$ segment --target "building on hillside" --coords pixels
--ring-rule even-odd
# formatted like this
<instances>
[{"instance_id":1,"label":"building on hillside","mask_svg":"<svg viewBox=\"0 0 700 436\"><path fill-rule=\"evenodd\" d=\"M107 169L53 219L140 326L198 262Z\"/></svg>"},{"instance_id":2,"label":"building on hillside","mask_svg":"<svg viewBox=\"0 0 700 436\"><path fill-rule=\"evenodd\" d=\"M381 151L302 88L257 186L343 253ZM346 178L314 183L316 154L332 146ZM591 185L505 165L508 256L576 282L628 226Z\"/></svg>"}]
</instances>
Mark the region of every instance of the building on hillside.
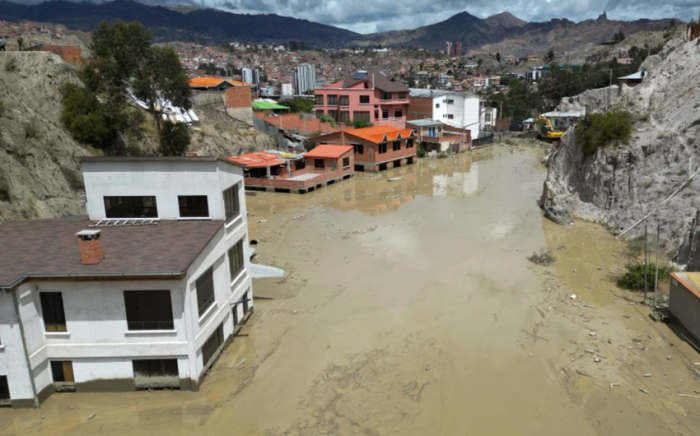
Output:
<instances>
[{"instance_id":1,"label":"building on hillside","mask_svg":"<svg viewBox=\"0 0 700 436\"><path fill-rule=\"evenodd\" d=\"M128 391L158 388L197 390L210 367L253 310L251 270L242 168L228 161L206 157L120 158L88 157L82 159L88 217L16 221L0 226L0 321L0 398L16 406L36 406L55 391Z\"/></svg>"},{"instance_id":2,"label":"building on hillside","mask_svg":"<svg viewBox=\"0 0 700 436\"><path fill-rule=\"evenodd\" d=\"M543 73L543 67L539 66L537 67L533 67L529 69L526 73L525 77L528 82L535 82L539 81L542 77Z\"/></svg>"},{"instance_id":3,"label":"building on hillside","mask_svg":"<svg viewBox=\"0 0 700 436\"><path fill-rule=\"evenodd\" d=\"M261 191L307 193L342 180L349 179L354 173L354 159L352 146L332 145L324 145L315 147L312 151L299 155L275 152L254 152L227 158L231 161L243 166L245 186L246 190Z\"/></svg>"},{"instance_id":4,"label":"building on hillside","mask_svg":"<svg viewBox=\"0 0 700 436\"><path fill-rule=\"evenodd\" d=\"M316 73L314 64L301 64L296 69L294 76L294 83L297 95L303 95L308 93L309 91L313 91L316 86Z\"/></svg>"},{"instance_id":5,"label":"building on hillside","mask_svg":"<svg viewBox=\"0 0 700 436\"><path fill-rule=\"evenodd\" d=\"M202 90L210 91L217 90L222 91L228 88L235 87L246 87L250 88L250 83L242 82L224 78L211 76L199 76L201 77L196 77L189 80L189 85L193 90L197 90L204 91Z\"/></svg>"},{"instance_id":6,"label":"building on hillside","mask_svg":"<svg viewBox=\"0 0 700 436\"><path fill-rule=\"evenodd\" d=\"M438 120L424 119L418 119L420 120L406 121L407 128L413 129L415 137L423 150L428 151L455 153L466 151L470 148L471 138L471 132L465 128L460 131L451 130L450 126Z\"/></svg>"},{"instance_id":7,"label":"building on hillside","mask_svg":"<svg viewBox=\"0 0 700 436\"><path fill-rule=\"evenodd\" d=\"M243 82L257 86L260 84L259 73L259 69L243 68L241 70L241 75Z\"/></svg>"},{"instance_id":8,"label":"building on hillside","mask_svg":"<svg viewBox=\"0 0 700 436\"><path fill-rule=\"evenodd\" d=\"M453 43L449 41L447 41L446 44L445 54L449 56L452 56L453 54Z\"/></svg>"},{"instance_id":9,"label":"building on hillside","mask_svg":"<svg viewBox=\"0 0 700 436\"><path fill-rule=\"evenodd\" d=\"M618 89L618 95L621 95L623 88L623 84L631 88L635 87L642 83L646 75L646 71L641 71L633 74L617 78L619 82Z\"/></svg>"},{"instance_id":10,"label":"building on hillside","mask_svg":"<svg viewBox=\"0 0 700 436\"><path fill-rule=\"evenodd\" d=\"M397 167L413 164L416 159L416 151L414 133L409 129L402 129L392 126L385 125L356 129L350 129L309 139L313 143L323 145L330 144L351 145L354 150L354 167L356 171L375 172Z\"/></svg>"},{"instance_id":11,"label":"building on hillside","mask_svg":"<svg viewBox=\"0 0 700 436\"><path fill-rule=\"evenodd\" d=\"M382 126L389 125L400 129L404 128L409 101L409 89L395 77L391 77L379 70L359 71L352 77L315 90L315 110L317 117L328 115L337 121L348 124L352 122L363 121Z\"/></svg>"},{"instance_id":12,"label":"building on hillside","mask_svg":"<svg viewBox=\"0 0 700 436\"><path fill-rule=\"evenodd\" d=\"M669 303L669 310L672 316L682 324L685 329L690 332L694 340L700 340L700 273L694 272L677 272L671 274L671 281Z\"/></svg>"},{"instance_id":13,"label":"building on hillside","mask_svg":"<svg viewBox=\"0 0 700 436\"><path fill-rule=\"evenodd\" d=\"M495 129L497 121L497 117L498 109L490 107L482 107L480 115L480 132L495 132Z\"/></svg>"},{"instance_id":14,"label":"building on hillside","mask_svg":"<svg viewBox=\"0 0 700 436\"><path fill-rule=\"evenodd\" d=\"M455 41L454 44L454 56L459 57L461 57L462 53L462 43L459 41Z\"/></svg>"},{"instance_id":15,"label":"building on hillside","mask_svg":"<svg viewBox=\"0 0 700 436\"><path fill-rule=\"evenodd\" d=\"M477 95L465 92L421 89L411 88L410 93L411 98L408 111L407 120L429 119L441 121L447 125L460 129L470 129L472 139L478 138L481 131L480 126L480 99Z\"/></svg>"},{"instance_id":16,"label":"building on hillside","mask_svg":"<svg viewBox=\"0 0 700 436\"><path fill-rule=\"evenodd\" d=\"M285 83L281 85L281 95L284 96L292 96L293 94L293 89L292 84L288 83Z\"/></svg>"}]
</instances>

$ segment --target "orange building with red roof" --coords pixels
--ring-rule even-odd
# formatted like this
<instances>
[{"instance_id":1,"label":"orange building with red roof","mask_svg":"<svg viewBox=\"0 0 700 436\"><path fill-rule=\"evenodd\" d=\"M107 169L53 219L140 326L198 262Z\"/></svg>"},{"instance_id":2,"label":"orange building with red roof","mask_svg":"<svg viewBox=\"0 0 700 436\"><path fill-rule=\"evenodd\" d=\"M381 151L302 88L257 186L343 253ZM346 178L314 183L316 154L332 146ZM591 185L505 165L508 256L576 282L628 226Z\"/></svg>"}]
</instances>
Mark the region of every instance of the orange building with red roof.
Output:
<instances>
[{"instance_id":1,"label":"orange building with red roof","mask_svg":"<svg viewBox=\"0 0 700 436\"><path fill-rule=\"evenodd\" d=\"M334 144L353 147L355 170L371 172L381 171L414 163L416 159L416 143L413 130L384 125L358 129L351 129L310 139L314 144L338 146Z\"/></svg>"},{"instance_id":2,"label":"orange building with red roof","mask_svg":"<svg viewBox=\"0 0 700 436\"><path fill-rule=\"evenodd\" d=\"M303 155L296 156L262 151L247 153L227 159L244 167L244 181L245 189L263 191L306 193L351 177L354 172L354 164L353 147L348 145L322 145Z\"/></svg>"}]
</instances>

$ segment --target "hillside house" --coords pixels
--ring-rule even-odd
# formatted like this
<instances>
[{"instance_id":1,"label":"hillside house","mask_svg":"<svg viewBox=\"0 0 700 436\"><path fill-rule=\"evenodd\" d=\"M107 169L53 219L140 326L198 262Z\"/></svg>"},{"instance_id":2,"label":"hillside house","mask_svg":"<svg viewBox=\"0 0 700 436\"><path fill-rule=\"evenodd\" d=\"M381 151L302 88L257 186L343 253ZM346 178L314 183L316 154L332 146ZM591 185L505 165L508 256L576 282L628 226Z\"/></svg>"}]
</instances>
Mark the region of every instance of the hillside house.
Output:
<instances>
[{"instance_id":1,"label":"hillside house","mask_svg":"<svg viewBox=\"0 0 700 436\"><path fill-rule=\"evenodd\" d=\"M671 281L669 303L669 310L673 317L681 323L691 334L695 340L700 340L700 273L694 272L677 272L671 274Z\"/></svg>"},{"instance_id":2,"label":"hillside house","mask_svg":"<svg viewBox=\"0 0 700 436\"><path fill-rule=\"evenodd\" d=\"M406 115L409 103L409 89L395 78L379 70L370 70L368 71L360 71L353 76L324 87L315 89L315 111L318 118L324 115L328 115L338 122L349 123L360 120L380 126L393 126L401 129L405 128Z\"/></svg>"},{"instance_id":3,"label":"hillside house","mask_svg":"<svg viewBox=\"0 0 700 436\"><path fill-rule=\"evenodd\" d=\"M353 147L354 157L354 171L376 172L415 163L416 158L415 136L411 129L401 129L391 126L375 126L361 129L350 129L310 139L313 143L321 145L345 146L349 145Z\"/></svg>"},{"instance_id":4,"label":"hillside house","mask_svg":"<svg viewBox=\"0 0 700 436\"><path fill-rule=\"evenodd\" d=\"M617 78L619 82L618 89L618 95L621 95L623 88L623 84L631 88L635 87L642 83L642 82L646 76L646 71L640 71L629 75Z\"/></svg>"},{"instance_id":5,"label":"hillside house","mask_svg":"<svg viewBox=\"0 0 700 436\"><path fill-rule=\"evenodd\" d=\"M411 100L408 111L407 119L410 121L424 119L430 119L440 121L449 126L459 129L469 129L472 138L478 138L481 131L480 126L480 97L474 94L465 92L420 89L411 88Z\"/></svg>"},{"instance_id":6,"label":"hillside house","mask_svg":"<svg viewBox=\"0 0 700 436\"><path fill-rule=\"evenodd\" d=\"M423 150L430 152L430 151L455 153L468 150L470 146L470 131L465 128L463 132L449 131L450 127L438 120L424 119L407 121L407 128L413 129L415 136Z\"/></svg>"},{"instance_id":7,"label":"hillside house","mask_svg":"<svg viewBox=\"0 0 700 436\"><path fill-rule=\"evenodd\" d=\"M88 217L18 221L0 225L0 315L0 400L16 406L36 406L55 391L128 391L151 388L198 390L206 372L252 311L253 306L242 168L227 161L209 157L157 158L86 157L82 159Z\"/></svg>"},{"instance_id":8,"label":"hillside house","mask_svg":"<svg viewBox=\"0 0 700 436\"><path fill-rule=\"evenodd\" d=\"M354 167L353 146L331 146L319 146L302 155L290 155L289 153L253 152L227 158L244 168L244 175L245 189L255 191L263 191L307 193L342 180L349 179L354 173Z\"/></svg>"}]
</instances>

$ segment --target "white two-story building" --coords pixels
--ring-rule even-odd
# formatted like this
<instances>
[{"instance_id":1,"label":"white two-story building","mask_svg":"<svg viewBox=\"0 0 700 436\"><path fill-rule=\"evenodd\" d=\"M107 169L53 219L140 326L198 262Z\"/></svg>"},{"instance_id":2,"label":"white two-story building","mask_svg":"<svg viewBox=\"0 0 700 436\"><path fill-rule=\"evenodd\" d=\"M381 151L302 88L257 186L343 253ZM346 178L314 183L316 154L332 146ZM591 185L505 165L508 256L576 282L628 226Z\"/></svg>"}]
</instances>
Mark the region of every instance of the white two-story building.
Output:
<instances>
[{"instance_id":1,"label":"white two-story building","mask_svg":"<svg viewBox=\"0 0 700 436\"><path fill-rule=\"evenodd\" d=\"M209 157L153 158L88 158L82 159L88 217L8 222L0 227L0 400L19 406L36 406L54 391L133 390L143 388L171 388L196 391L206 371L253 309L249 256L244 254L247 247L247 221L242 169L228 161Z\"/></svg>"},{"instance_id":2,"label":"white two-story building","mask_svg":"<svg viewBox=\"0 0 700 436\"><path fill-rule=\"evenodd\" d=\"M480 133L484 131L483 112L478 95L465 92L411 88L410 93L410 101L407 116L408 120L430 119L440 121L449 126L470 130L472 140L478 138Z\"/></svg>"}]
</instances>

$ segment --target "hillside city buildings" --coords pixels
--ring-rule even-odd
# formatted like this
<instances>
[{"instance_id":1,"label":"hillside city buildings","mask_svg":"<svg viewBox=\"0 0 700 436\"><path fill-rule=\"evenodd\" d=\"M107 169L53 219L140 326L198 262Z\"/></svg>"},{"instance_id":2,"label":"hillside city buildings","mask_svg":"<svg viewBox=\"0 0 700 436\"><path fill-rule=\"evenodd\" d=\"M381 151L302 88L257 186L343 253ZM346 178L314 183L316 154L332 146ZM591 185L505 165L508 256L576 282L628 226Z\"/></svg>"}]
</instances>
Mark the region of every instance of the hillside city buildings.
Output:
<instances>
[{"instance_id":1,"label":"hillside city buildings","mask_svg":"<svg viewBox=\"0 0 700 436\"><path fill-rule=\"evenodd\" d=\"M316 70L314 64L301 64L296 69L294 76L294 83L297 96L298 95L303 95L312 90L316 87Z\"/></svg>"},{"instance_id":2,"label":"hillside city buildings","mask_svg":"<svg viewBox=\"0 0 700 436\"><path fill-rule=\"evenodd\" d=\"M253 309L243 169L232 162L211 157L151 158L83 157L87 217L16 221L0 225L0 336L3 345L0 355L0 399L17 406L36 406L55 391L124 391L153 388L197 390L206 372Z\"/></svg>"},{"instance_id":3,"label":"hillside city buildings","mask_svg":"<svg viewBox=\"0 0 700 436\"><path fill-rule=\"evenodd\" d=\"M328 115L336 121L346 123L361 121L381 126L394 126L400 128L405 126L406 116L409 103L409 88L399 81L396 76L391 76L384 71L376 70L367 71L358 71L355 75L321 88L316 88L314 92L315 100L314 110L318 118L324 115Z\"/></svg>"}]
</instances>

